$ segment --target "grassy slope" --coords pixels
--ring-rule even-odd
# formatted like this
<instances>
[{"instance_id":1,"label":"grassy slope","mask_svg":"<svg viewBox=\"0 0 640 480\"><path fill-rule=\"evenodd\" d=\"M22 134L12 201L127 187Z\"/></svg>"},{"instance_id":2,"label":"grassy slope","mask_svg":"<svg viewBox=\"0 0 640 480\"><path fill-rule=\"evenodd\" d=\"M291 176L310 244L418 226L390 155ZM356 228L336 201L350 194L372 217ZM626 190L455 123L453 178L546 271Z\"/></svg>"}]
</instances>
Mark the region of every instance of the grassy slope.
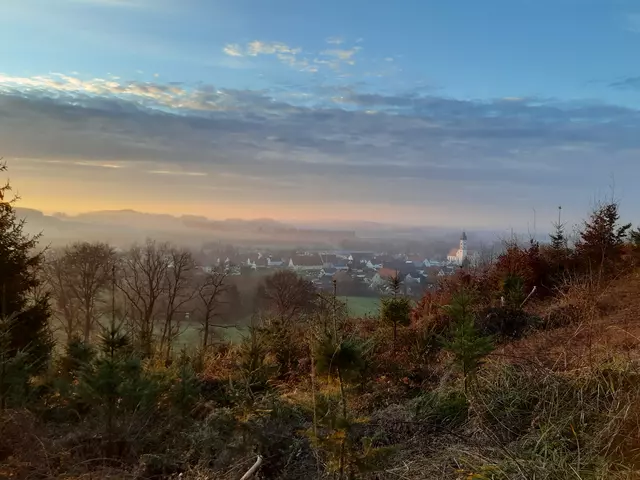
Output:
<instances>
[{"instance_id":1,"label":"grassy slope","mask_svg":"<svg viewBox=\"0 0 640 480\"><path fill-rule=\"evenodd\" d=\"M570 324L531 335L503 346L490 356L471 395L470 405L460 401L460 383L451 375L442 376L432 391L425 387L418 397L408 399L397 393L398 386L383 382L373 389L362 392L352 385L348 390L350 408L354 415L370 418L372 426L366 433L375 436L377 444L398 446L397 451L382 473L368 478L417 480L426 478L490 480L535 479L561 480L566 478L602 480L640 479L640 314L640 272L635 272L601 289L574 286L565 296L528 307L543 316L566 309L576 312ZM270 422L269 430L261 423L251 424L269 440L261 448L269 448L278 441L278 448L293 441L295 456L287 452L286 458L296 458L271 477L266 474L279 456L271 453L261 471L265 478L315 478L316 461L299 436L300 429L308 426L310 394L301 384L289 390L283 384L280 390L265 402L269 415L259 422ZM242 468L222 467L213 474L208 468L185 474L184 480L205 478L238 479L253 460L253 451L233 463L244 462ZM22 434L29 426L20 424L17 417L10 420L5 429L13 425L19 437L31 441ZM197 433L216 439L217 425ZM324 395L336 389L335 385L319 383L319 388ZM622 465L610 470L610 462L618 462ZM48 468L49 456L43 457L42 463ZM360 300L349 299L350 309ZM194 446L204 441L195 435ZM449 363L445 357L441 364L446 367Z\"/></svg>"}]
</instances>

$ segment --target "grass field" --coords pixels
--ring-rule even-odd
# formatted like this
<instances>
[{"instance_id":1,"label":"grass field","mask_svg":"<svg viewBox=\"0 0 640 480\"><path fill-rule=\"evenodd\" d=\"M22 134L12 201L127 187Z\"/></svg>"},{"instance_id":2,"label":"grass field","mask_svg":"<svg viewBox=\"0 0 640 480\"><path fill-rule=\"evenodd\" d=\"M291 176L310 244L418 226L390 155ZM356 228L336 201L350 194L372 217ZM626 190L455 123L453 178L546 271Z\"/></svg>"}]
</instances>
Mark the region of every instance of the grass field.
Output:
<instances>
[{"instance_id":1,"label":"grass field","mask_svg":"<svg viewBox=\"0 0 640 480\"><path fill-rule=\"evenodd\" d=\"M175 344L181 348L183 346L190 348L200 345L201 341L201 326L198 324L194 324L186 327L181 335L177 339ZM238 327L220 328L213 328L213 340L217 341L221 340L225 341L229 341L233 343L239 343L247 332L247 328L242 326Z\"/></svg>"},{"instance_id":2,"label":"grass field","mask_svg":"<svg viewBox=\"0 0 640 480\"><path fill-rule=\"evenodd\" d=\"M373 297L362 297L353 296L349 297L339 297L341 301L346 303L349 315L354 317L375 316L379 315L380 303L380 299Z\"/></svg>"}]
</instances>

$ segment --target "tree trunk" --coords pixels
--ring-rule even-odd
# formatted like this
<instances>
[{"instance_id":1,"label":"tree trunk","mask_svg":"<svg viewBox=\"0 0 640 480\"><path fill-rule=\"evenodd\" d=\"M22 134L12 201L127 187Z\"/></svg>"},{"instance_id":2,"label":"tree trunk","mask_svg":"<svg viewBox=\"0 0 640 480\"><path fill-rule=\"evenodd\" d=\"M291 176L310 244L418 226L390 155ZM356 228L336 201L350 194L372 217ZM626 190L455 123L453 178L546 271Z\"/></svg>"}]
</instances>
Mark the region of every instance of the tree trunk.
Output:
<instances>
[{"instance_id":1,"label":"tree trunk","mask_svg":"<svg viewBox=\"0 0 640 480\"><path fill-rule=\"evenodd\" d=\"M91 335L92 317L92 315L89 309L87 309L85 314L84 331L84 341L87 345L89 343Z\"/></svg>"},{"instance_id":2,"label":"tree trunk","mask_svg":"<svg viewBox=\"0 0 640 480\"><path fill-rule=\"evenodd\" d=\"M203 351L207 349L208 344L209 332L209 321L208 314L205 319L203 337Z\"/></svg>"}]
</instances>

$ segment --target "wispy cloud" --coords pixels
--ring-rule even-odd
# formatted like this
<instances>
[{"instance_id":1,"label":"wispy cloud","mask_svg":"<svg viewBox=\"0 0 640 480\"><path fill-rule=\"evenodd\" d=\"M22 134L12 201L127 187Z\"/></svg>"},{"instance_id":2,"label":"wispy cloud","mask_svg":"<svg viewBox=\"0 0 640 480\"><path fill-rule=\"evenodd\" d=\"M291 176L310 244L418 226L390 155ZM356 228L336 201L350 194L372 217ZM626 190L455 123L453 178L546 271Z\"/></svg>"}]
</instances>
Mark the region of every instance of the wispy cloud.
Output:
<instances>
[{"instance_id":1,"label":"wispy cloud","mask_svg":"<svg viewBox=\"0 0 640 480\"><path fill-rule=\"evenodd\" d=\"M260 55L287 54L295 55L301 52L301 48L294 48L279 42L273 42L251 41L246 48L247 55L254 56Z\"/></svg>"},{"instance_id":2,"label":"wispy cloud","mask_svg":"<svg viewBox=\"0 0 640 480\"><path fill-rule=\"evenodd\" d=\"M344 43L344 39L342 37L336 36L332 36L334 37L329 37L325 40L327 44L339 45L343 43Z\"/></svg>"},{"instance_id":3,"label":"wispy cloud","mask_svg":"<svg viewBox=\"0 0 640 480\"><path fill-rule=\"evenodd\" d=\"M237 44L228 44L223 47L223 52L227 55L234 57L240 57L244 56L244 54L241 46Z\"/></svg>"},{"instance_id":4,"label":"wispy cloud","mask_svg":"<svg viewBox=\"0 0 640 480\"><path fill-rule=\"evenodd\" d=\"M630 13L626 15L626 29L632 32L636 33L640 33L640 13Z\"/></svg>"},{"instance_id":5,"label":"wispy cloud","mask_svg":"<svg viewBox=\"0 0 640 480\"><path fill-rule=\"evenodd\" d=\"M640 90L640 75L635 77L627 77L616 81L609 84L610 87L618 89L636 89Z\"/></svg>"},{"instance_id":6,"label":"wispy cloud","mask_svg":"<svg viewBox=\"0 0 640 480\"><path fill-rule=\"evenodd\" d=\"M282 63L298 69L305 69L309 64L308 60L297 58L302 51L300 47L293 47L281 42L267 42L256 40L243 46L236 44L226 44L223 48L223 53L229 56L236 57L274 56Z\"/></svg>"},{"instance_id":7,"label":"wispy cloud","mask_svg":"<svg viewBox=\"0 0 640 480\"><path fill-rule=\"evenodd\" d=\"M158 175L178 176L201 177L209 175L204 172L195 172L183 171L161 170L152 170L147 173Z\"/></svg>"},{"instance_id":8,"label":"wispy cloud","mask_svg":"<svg viewBox=\"0 0 640 480\"><path fill-rule=\"evenodd\" d=\"M342 66L347 65L351 66L355 64L354 56L363 49L359 45L349 49L330 49L322 51L319 58L314 59L314 63L322 65L326 65L335 70L339 70Z\"/></svg>"},{"instance_id":9,"label":"wispy cloud","mask_svg":"<svg viewBox=\"0 0 640 480\"><path fill-rule=\"evenodd\" d=\"M149 2L144 0L66 0L73 4L83 4L95 6L108 7L117 7L136 8L140 8L149 6Z\"/></svg>"},{"instance_id":10,"label":"wispy cloud","mask_svg":"<svg viewBox=\"0 0 640 480\"><path fill-rule=\"evenodd\" d=\"M303 71L312 72L317 72L320 67L327 67L337 71L347 65L355 65L355 55L362 50L362 46L355 46L351 48L341 48L327 49L315 54L315 58L311 61L305 57L300 56L304 53L300 47L293 47L281 42L268 42L256 40L243 45L235 43L226 44L223 48L223 53L232 57L244 57L271 56L275 57L282 63ZM337 37L329 37L326 42L336 46L344 43L344 39Z\"/></svg>"},{"instance_id":11,"label":"wispy cloud","mask_svg":"<svg viewBox=\"0 0 640 480\"><path fill-rule=\"evenodd\" d=\"M123 168L123 166L122 165L107 163L94 162L82 161L76 161L78 162L73 162L74 165L80 166L95 167L99 168L118 169Z\"/></svg>"}]
</instances>

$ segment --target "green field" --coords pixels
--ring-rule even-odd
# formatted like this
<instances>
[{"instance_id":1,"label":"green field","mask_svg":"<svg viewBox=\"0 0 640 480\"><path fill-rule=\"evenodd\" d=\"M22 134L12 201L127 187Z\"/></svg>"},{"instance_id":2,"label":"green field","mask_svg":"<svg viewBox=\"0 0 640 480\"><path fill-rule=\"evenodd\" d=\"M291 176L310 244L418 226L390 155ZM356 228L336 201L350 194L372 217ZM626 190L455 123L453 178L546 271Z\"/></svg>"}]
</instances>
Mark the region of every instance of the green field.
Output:
<instances>
[{"instance_id":1,"label":"green field","mask_svg":"<svg viewBox=\"0 0 640 480\"><path fill-rule=\"evenodd\" d=\"M214 328L212 341L228 341L234 343L239 343L247 332L247 328L240 326L241 327L218 328ZM201 341L201 326L198 324L194 324L186 327L180 336L176 339L176 343L179 347L186 346L189 348L200 345Z\"/></svg>"},{"instance_id":2,"label":"green field","mask_svg":"<svg viewBox=\"0 0 640 480\"><path fill-rule=\"evenodd\" d=\"M380 304L380 299L373 297L362 297L353 296L349 297L339 297L339 300L346 303L349 315L353 317L376 316L379 314Z\"/></svg>"}]
</instances>

